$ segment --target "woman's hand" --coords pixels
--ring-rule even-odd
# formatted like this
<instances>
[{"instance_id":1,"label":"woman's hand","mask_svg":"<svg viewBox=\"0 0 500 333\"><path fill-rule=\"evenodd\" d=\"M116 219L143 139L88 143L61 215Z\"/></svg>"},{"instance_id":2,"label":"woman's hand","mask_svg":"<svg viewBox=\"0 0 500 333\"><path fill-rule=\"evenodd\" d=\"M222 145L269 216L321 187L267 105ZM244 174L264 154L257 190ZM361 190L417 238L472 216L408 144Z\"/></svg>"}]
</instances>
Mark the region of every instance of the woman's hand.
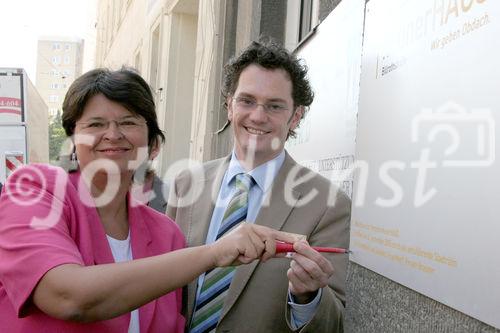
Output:
<instances>
[{"instance_id":1,"label":"woman's hand","mask_svg":"<svg viewBox=\"0 0 500 333\"><path fill-rule=\"evenodd\" d=\"M275 255L276 247L276 240L292 243L296 241L295 237L288 233L275 230L264 226L247 223L241 223L239 226L211 245L210 248L213 254L214 266L229 266L234 265L247 264L256 259L260 259L264 262Z\"/></svg>"}]
</instances>

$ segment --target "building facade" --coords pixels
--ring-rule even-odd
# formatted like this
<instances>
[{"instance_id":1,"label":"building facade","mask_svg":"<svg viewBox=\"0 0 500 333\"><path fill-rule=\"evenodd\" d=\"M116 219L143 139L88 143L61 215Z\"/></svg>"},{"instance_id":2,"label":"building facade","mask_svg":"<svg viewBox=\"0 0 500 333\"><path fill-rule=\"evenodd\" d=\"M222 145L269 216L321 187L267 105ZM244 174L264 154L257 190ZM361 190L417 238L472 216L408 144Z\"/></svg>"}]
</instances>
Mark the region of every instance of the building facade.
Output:
<instances>
[{"instance_id":1,"label":"building facade","mask_svg":"<svg viewBox=\"0 0 500 333\"><path fill-rule=\"evenodd\" d=\"M156 168L161 177L168 177L169 171L184 159L193 159L201 162L227 155L231 150L233 143L222 96L220 92L223 64L252 41L264 34L282 42L289 50L294 50L307 38L310 31L325 18L338 4L340 0L122 0L99 0L97 14L96 65L117 69L124 65L136 68L150 84L154 91L160 125L166 135L166 144L156 162ZM417 293L363 267L351 262L348 273L348 294L345 325L347 332L499 332L489 326Z\"/></svg>"},{"instance_id":2,"label":"building facade","mask_svg":"<svg viewBox=\"0 0 500 333\"><path fill-rule=\"evenodd\" d=\"M36 83L37 89L47 105L49 109L49 116L55 116L58 111L62 110L62 104L68 88L75 79L82 74L83 50L84 44L83 39L62 37L44 37L39 39L38 43L37 58Z\"/></svg>"},{"instance_id":3,"label":"building facade","mask_svg":"<svg viewBox=\"0 0 500 333\"><path fill-rule=\"evenodd\" d=\"M99 0L97 12L96 65L117 69L123 66L135 67L154 89L160 125L166 134L166 144L155 164L162 177L171 166L181 160L190 159L205 161L228 154L232 146L232 139L226 125L227 117L220 91L223 64L251 41L262 35L270 36L286 44L288 48L294 49L313 27L332 10L339 1L300 0L256 1L218 0L212 1L184 0Z\"/></svg>"}]
</instances>

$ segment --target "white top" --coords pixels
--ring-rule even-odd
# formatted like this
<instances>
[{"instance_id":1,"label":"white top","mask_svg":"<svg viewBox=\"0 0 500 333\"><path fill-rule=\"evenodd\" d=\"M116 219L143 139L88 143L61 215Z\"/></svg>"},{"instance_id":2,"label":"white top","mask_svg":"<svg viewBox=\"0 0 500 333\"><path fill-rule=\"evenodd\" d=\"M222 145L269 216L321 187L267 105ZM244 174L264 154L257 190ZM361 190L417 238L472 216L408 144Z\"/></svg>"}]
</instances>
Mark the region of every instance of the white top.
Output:
<instances>
[{"instance_id":1,"label":"white top","mask_svg":"<svg viewBox=\"0 0 500 333\"><path fill-rule=\"evenodd\" d=\"M110 246L113 257L116 263L120 262L124 262L133 260L131 247L130 240L130 230L126 240L118 240L111 237L107 235L107 239ZM131 312L131 317L129 326L128 333L140 333L139 318L139 314L137 309Z\"/></svg>"}]
</instances>

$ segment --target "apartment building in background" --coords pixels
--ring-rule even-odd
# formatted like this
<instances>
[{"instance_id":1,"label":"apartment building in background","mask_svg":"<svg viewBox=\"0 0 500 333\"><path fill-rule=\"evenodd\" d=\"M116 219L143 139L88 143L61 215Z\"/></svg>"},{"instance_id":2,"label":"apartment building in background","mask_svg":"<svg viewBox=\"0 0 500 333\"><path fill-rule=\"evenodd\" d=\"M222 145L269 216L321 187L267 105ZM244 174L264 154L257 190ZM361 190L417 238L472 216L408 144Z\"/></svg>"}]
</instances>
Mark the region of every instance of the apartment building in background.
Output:
<instances>
[{"instance_id":1,"label":"apartment building in background","mask_svg":"<svg viewBox=\"0 0 500 333\"><path fill-rule=\"evenodd\" d=\"M55 116L58 111L62 110L62 105L66 92L73 81L82 74L83 55L84 43L83 39L69 37L56 36L52 37L43 37L38 40L36 77L36 87L48 107L50 117Z\"/></svg>"}]
</instances>

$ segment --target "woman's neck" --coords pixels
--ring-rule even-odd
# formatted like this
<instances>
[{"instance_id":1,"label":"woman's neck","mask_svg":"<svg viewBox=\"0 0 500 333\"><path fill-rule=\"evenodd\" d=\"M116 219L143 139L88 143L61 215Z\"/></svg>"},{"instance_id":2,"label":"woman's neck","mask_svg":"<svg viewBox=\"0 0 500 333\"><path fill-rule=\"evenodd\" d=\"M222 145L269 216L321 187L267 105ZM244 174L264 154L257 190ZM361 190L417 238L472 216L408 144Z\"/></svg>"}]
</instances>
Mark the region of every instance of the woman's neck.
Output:
<instances>
[{"instance_id":1,"label":"woman's neck","mask_svg":"<svg viewBox=\"0 0 500 333\"><path fill-rule=\"evenodd\" d=\"M96 174L93 178L90 184L90 191L92 196L96 202L96 207L102 223L107 235L117 239L126 239L129 231L128 215L127 194L130 188L132 180L132 175L128 174L120 174L119 179L112 175L102 174Z\"/></svg>"}]
</instances>

